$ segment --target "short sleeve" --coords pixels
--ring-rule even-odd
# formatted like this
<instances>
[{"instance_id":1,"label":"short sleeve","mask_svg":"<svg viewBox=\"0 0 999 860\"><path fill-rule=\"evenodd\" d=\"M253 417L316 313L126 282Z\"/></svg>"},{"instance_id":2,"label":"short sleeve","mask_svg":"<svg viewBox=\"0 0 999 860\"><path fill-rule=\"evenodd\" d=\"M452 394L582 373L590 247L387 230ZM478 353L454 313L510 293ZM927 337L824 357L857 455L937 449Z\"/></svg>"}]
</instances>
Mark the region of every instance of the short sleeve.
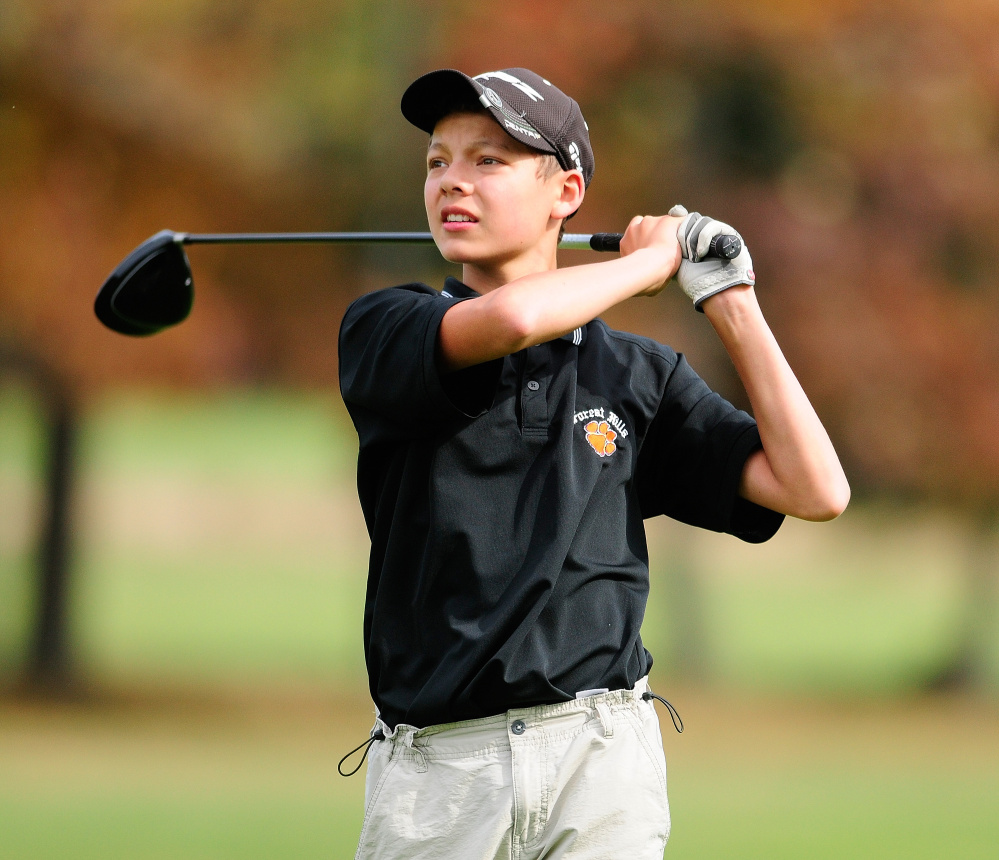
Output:
<instances>
[{"instance_id":1,"label":"short sleeve","mask_svg":"<svg viewBox=\"0 0 999 860\"><path fill-rule=\"evenodd\" d=\"M738 493L743 467L750 454L762 446L755 420L711 390L680 354L669 377L658 409L643 440L636 472L636 479L643 518L664 514L685 523L715 531L729 533L749 542L763 542L773 536L783 522L783 515L743 499Z\"/></svg>"},{"instance_id":2,"label":"short sleeve","mask_svg":"<svg viewBox=\"0 0 999 860\"><path fill-rule=\"evenodd\" d=\"M339 372L341 392L347 406L373 413L382 419L416 428L430 428L479 416L490 408L503 362L490 362L442 376L437 365L437 335L441 320L449 308L463 299L443 296L424 284L412 284L369 293L351 304L342 321L339 337Z\"/></svg>"}]
</instances>

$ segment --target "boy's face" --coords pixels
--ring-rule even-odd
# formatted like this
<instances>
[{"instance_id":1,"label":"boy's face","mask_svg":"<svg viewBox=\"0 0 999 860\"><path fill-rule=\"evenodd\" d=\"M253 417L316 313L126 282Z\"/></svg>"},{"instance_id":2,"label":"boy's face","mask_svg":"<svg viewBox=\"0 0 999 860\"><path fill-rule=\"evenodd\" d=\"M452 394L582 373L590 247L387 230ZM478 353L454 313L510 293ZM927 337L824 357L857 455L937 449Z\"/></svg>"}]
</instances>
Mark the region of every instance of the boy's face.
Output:
<instances>
[{"instance_id":1,"label":"boy's face","mask_svg":"<svg viewBox=\"0 0 999 860\"><path fill-rule=\"evenodd\" d=\"M547 177L539 175L541 155L507 135L491 116L484 113L459 113L446 116L436 126L428 148L425 202L430 229L443 256L450 261L497 273L511 262L553 258L560 222L575 206L563 213L566 172L560 170Z\"/></svg>"}]
</instances>

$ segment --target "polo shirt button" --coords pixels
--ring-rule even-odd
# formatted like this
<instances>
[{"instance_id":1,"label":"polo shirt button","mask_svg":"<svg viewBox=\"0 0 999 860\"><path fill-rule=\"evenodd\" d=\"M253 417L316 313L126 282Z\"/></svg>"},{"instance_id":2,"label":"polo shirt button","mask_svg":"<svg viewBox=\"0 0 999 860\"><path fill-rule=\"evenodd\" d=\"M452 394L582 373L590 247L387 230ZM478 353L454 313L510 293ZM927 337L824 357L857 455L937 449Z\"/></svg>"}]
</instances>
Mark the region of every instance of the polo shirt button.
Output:
<instances>
[{"instance_id":1,"label":"polo shirt button","mask_svg":"<svg viewBox=\"0 0 999 860\"><path fill-rule=\"evenodd\" d=\"M526 726L523 721L518 719L512 723L511 730L514 734L518 735L522 735L526 730Z\"/></svg>"},{"instance_id":2,"label":"polo shirt button","mask_svg":"<svg viewBox=\"0 0 999 860\"><path fill-rule=\"evenodd\" d=\"M532 380L528 382L527 386L530 391L539 391L540 385L536 380Z\"/></svg>"}]
</instances>

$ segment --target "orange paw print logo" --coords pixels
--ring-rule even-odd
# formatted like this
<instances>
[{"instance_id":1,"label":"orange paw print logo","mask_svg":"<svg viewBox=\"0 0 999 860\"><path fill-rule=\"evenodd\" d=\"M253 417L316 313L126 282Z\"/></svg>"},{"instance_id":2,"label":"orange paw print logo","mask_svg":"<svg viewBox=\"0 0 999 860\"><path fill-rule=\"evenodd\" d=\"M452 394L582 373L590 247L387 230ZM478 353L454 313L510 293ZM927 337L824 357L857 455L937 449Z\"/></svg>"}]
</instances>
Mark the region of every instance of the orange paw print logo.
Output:
<instances>
[{"instance_id":1,"label":"orange paw print logo","mask_svg":"<svg viewBox=\"0 0 999 860\"><path fill-rule=\"evenodd\" d=\"M587 441L600 457L606 457L614 453L617 447L614 441L617 437L617 432L611 428L607 422L592 420L584 426Z\"/></svg>"}]
</instances>

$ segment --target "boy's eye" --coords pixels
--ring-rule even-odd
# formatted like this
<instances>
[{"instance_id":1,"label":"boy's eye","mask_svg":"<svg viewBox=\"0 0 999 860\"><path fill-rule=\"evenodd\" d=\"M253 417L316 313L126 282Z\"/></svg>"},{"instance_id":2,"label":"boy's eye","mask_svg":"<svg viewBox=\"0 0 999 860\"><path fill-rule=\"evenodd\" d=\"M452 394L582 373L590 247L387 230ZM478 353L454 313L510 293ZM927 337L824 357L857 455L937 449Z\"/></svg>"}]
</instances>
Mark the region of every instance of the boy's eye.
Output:
<instances>
[{"instance_id":1,"label":"boy's eye","mask_svg":"<svg viewBox=\"0 0 999 860\"><path fill-rule=\"evenodd\" d=\"M432 170L436 168L443 167L445 164L443 159L439 158L432 158L428 160L428 169Z\"/></svg>"}]
</instances>

